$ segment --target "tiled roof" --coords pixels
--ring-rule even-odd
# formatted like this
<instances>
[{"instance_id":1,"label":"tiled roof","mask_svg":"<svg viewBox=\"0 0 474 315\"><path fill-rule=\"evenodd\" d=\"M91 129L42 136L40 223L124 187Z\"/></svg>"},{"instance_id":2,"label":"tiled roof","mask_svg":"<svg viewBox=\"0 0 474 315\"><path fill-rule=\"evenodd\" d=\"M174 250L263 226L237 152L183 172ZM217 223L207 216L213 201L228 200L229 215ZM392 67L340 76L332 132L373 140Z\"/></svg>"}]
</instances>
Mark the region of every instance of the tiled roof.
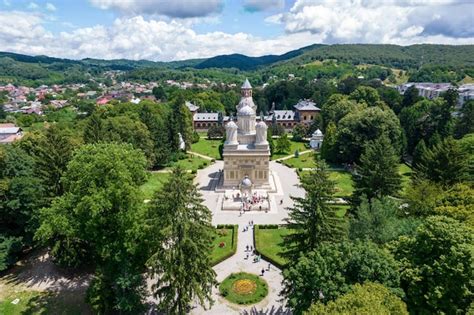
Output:
<instances>
[{"instance_id":1,"label":"tiled roof","mask_svg":"<svg viewBox=\"0 0 474 315\"><path fill-rule=\"evenodd\" d=\"M313 101L309 100L301 100L293 107L296 108L298 110L310 110L317 111L321 110L319 108L314 105L316 105Z\"/></svg>"},{"instance_id":2,"label":"tiled roof","mask_svg":"<svg viewBox=\"0 0 474 315\"><path fill-rule=\"evenodd\" d=\"M247 80L249 79L246 79L241 88L244 89L252 89L252 87L249 81Z\"/></svg>"},{"instance_id":3,"label":"tiled roof","mask_svg":"<svg viewBox=\"0 0 474 315\"><path fill-rule=\"evenodd\" d=\"M194 121L218 121L218 113L196 113L194 116Z\"/></svg>"}]
</instances>

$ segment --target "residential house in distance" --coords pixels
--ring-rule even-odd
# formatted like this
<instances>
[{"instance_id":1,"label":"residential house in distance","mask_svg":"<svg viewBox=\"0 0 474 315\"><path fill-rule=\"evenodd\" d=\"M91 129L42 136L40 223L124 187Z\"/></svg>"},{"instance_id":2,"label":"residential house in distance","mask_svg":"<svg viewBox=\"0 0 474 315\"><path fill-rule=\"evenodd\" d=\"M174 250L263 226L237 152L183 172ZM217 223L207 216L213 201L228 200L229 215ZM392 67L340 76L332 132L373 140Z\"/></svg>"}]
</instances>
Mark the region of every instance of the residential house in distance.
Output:
<instances>
[{"instance_id":1,"label":"residential house in distance","mask_svg":"<svg viewBox=\"0 0 474 315\"><path fill-rule=\"evenodd\" d=\"M8 123L2 123L4 124L0 124L0 144L9 144L21 138L23 135L22 129L14 124Z\"/></svg>"}]
</instances>

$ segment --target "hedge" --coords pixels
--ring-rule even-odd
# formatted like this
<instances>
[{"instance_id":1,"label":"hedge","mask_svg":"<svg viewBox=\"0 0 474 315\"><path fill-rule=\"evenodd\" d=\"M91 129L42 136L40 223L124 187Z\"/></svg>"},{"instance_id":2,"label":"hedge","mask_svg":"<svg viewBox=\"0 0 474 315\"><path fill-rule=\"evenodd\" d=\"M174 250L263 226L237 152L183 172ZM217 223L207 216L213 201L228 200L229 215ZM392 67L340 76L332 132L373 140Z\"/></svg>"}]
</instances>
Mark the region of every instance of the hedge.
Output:
<instances>
[{"instance_id":1,"label":"hedge","mask_svg":"<svg viewBox=\"0 0 474 315\"><path fill-rule=\"evenodd\" d=\"M227 259L235 254L237 249L238 225L226 224L224 225L217 225L216 229L231 229L233 234L232 235L232 241L231 248L232 248L228 255L226 255L217 260L213 262L212 261L212 266L214 266Z\"/></svg>"},{"instance_id":2,"label":"hedge","mask_svg":"<svg viewBox=\"0 0 474 315\"><path fill-rule=\"evenodd\" d=\"M265 260L269 262L274 265L280 269L284 269L284 266L270 257L262 253L258 250L258 248L256 240L256 235L259 229L277 229L281 226L279 225L274 224L270 224L268 225L255 225L253 234L255 247L256 252Z\"/></svg>"}]
</instances>

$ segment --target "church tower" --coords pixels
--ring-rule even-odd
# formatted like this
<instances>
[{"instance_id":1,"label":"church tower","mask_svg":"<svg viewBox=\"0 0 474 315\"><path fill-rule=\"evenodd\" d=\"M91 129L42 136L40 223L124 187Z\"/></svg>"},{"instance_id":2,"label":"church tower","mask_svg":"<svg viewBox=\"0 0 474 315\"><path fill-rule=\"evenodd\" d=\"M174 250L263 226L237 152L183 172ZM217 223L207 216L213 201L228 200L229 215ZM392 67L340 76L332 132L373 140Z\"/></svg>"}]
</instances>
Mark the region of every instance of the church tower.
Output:
<instances>
[{"instance_id":1,"label":"church tower","mask_svg":"<svg viewBox=\"0 0 474 315\"><path fill-rule=\"evenodd\" d=\"M252 96L252 87L247 79L241 87L241 99L236 107L237 111L237 123L229 122L226 126L226 140L223 151L224 163L224 181L223 185L226 187L235 187L239 185L242 180L246 179L251 181L255 187L263 187L269 185L269 158L270 154L269 145L267 141L267 127L265 122L256 123L256 106L253 101Z\"/></svg>"}]
</instances>

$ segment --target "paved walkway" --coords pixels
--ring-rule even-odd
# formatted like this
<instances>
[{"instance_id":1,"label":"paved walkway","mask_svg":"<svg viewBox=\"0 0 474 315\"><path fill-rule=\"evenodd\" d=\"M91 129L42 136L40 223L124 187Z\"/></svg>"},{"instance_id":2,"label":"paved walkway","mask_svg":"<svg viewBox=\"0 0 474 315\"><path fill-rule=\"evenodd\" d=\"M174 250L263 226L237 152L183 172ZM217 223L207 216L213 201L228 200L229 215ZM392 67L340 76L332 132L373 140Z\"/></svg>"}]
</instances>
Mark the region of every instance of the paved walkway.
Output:
<instances>
[{"instance_id":1,"label":"paved walkway","mask_svg":"<svg viewBox=\"0 0 474 315\"><path fill-rule=\"evenodd\" d=\"M214 158L204 155L201 154L196 152L190 151L185 151L188 153L202 158L208 160L213 160Z\"/></svg>"},{"instance_id":2,"label":"paved walkway","mask_svg":"<svg viewBox=\"0 0 474 315\"><path fill-rule=\"evenodd\" d=\"M289 159L294 157L294 154L293 154L280 158L274 160L275 162L277 161L281 161ZM307 150L305 151L299 152L299 155L307 154L315 151L313 150Z\"/></svg>"},{"instance_id":3,"label":"paved walkway","mask_svg":"<svg viewBox=\"0 0 474 315\"><path fill-rule=\"evenodd\" d=\"M290 312L284 308L284 304L280 295L281 288L281 283L283 278L280 270L275 265L270 265L270 270L268 270L269 263L262 259L257 263L253 262L254 257L250 252L246 250L246 246L251 246L255 247L253 236L253 228L249 227L245 233L244 228L247 224L239 224L237 251L233 256L215 266L214 269L217 275L217 281L222 282L230 273L245 272L260 275L263 268L265 271L263 278L269 284L269 294L259 303L249 306L241 306L230 302L220 296L218 288L213 289L214 306L209 310L204 310L201 306L196 306L190 313L195 315L208 314L214 314L218 315L227 314L290 314Z\"/></svg>"},{"instance_id":4,"label":"paved walkway","mask_svg":"<svg viewBox=\"0 0 474 315\"><path fill-rule=\"evenodd\" d=\"M269 295L259 303L251 306L241 306L230 303L219 295L218 288L214 288L213 295L215 303L211 310L205 310L197 305L190 313L195 314L269 314L291 314L288 310L284 308L284 303L279 295L282 278L281 271L271 264L271 270L267 272L268 262L262 259L259 263L253 263L253 256L249 255L249 260L247 258L246 245L255 247L253 237L253 229L243 232L251 219L256 224L282 224L288 215L287 207L291 207L293 202L290 196L304 197L304 190L299 187L299 179L295 170L274 161L270 162L270 169L277 177L278 192L270 194L273 209L267 213L260 211L250 211L240 215L239 211L222 211L220 206L223 194L215 192L219 177L219 172L223 167L223 161L217 161L203 170L199 170L195 179L199 189L203 196L204 203L213 213L212 221L214 225L221 224L239 224L239 229L237 250L235 255L224 261L214 267L219 282L226 278L230 273L243 271L260 275L263 267L266 271L263 277L269 284Z\"/></svg>"}]
</instances>

